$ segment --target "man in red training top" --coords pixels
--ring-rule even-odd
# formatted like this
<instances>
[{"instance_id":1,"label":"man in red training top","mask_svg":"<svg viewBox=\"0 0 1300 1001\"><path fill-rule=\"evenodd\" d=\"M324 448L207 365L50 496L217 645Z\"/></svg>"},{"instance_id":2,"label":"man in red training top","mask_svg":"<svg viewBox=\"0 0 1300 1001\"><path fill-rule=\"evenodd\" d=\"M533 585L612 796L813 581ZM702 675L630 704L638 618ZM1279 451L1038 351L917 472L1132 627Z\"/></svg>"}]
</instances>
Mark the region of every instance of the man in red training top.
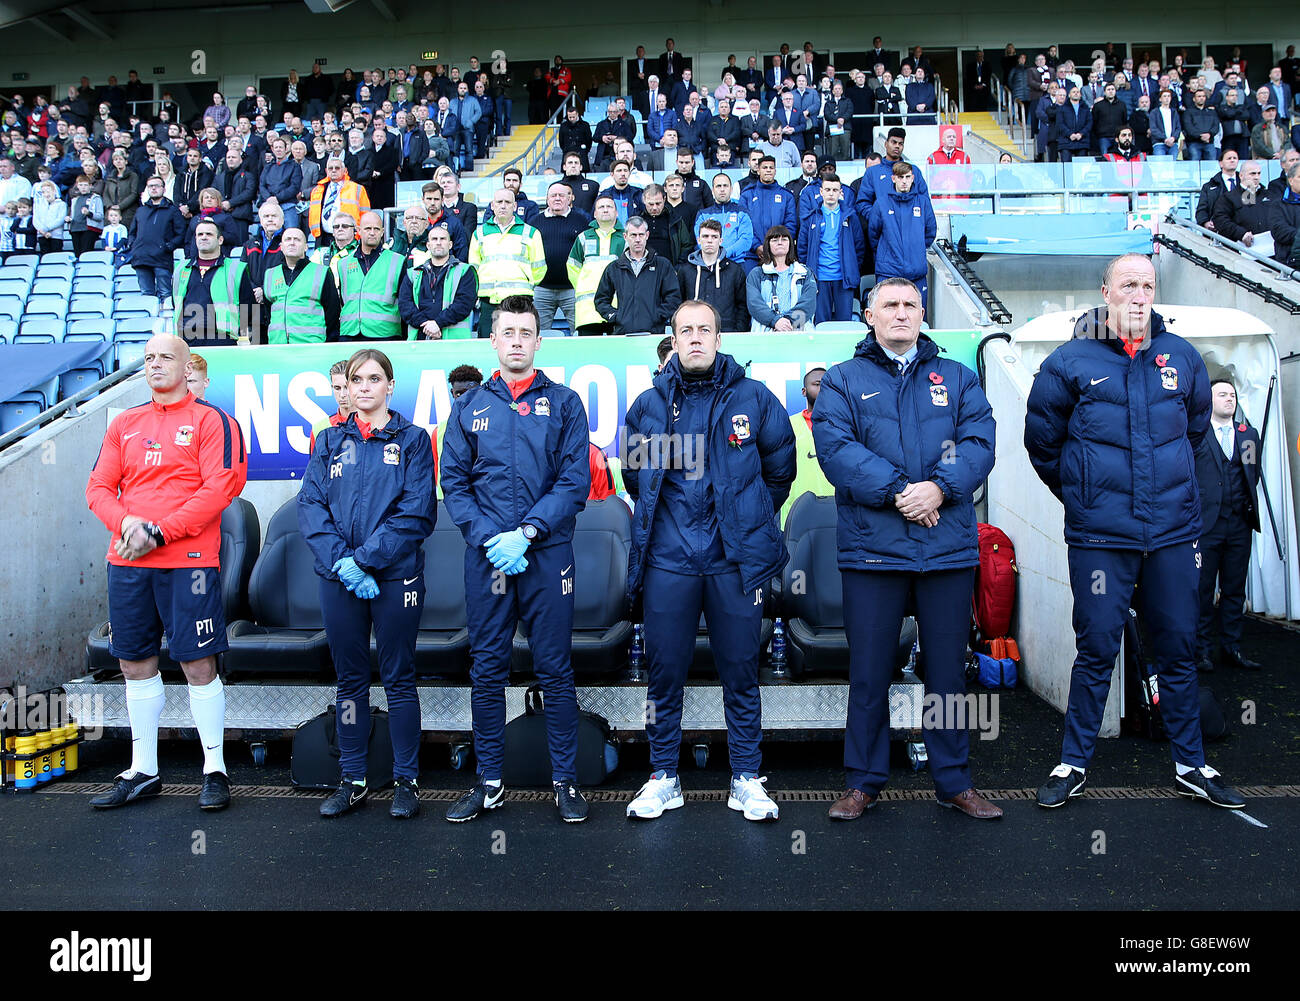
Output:
<instances>
[{"instance_id":1,"label":"man in red training top","mask_svg":"<svg viewBox=\"0 0 1300 1001\"><path fill-rule=\"evenodd\" d=\"M588 500L600 500L616 495L613 477L605 455L601 449L589 442L589 461L591 480L591 485Z\"/></svg>"},{"instance_id":2,"label":"man in red training top","mask_svg":"<svg viewBox=\"0 0 1300 1001\"><path fill-rule=\"evenodd\" d=\"M228 649L219 576L220 520L223 511L242 490L246 480L246 450L240 426L220 409L194 397L187 387L191 353L183 339L160 333L146 344L144 370L152 401L122 412L110 423L85 492L89 507L111 533L108 561L110 649L122 665L132 737L132 763L108 792L91 800L91 805L102 810L160 794L157 758L158 726L166 696L157 663L165 628L171 656L180 664L188 680L191 713L204 750L204 777L198 805L207 811L227 807L231 796L223 758L224 690L216 672L216 655Z\"/></svg>"}]
</instances>

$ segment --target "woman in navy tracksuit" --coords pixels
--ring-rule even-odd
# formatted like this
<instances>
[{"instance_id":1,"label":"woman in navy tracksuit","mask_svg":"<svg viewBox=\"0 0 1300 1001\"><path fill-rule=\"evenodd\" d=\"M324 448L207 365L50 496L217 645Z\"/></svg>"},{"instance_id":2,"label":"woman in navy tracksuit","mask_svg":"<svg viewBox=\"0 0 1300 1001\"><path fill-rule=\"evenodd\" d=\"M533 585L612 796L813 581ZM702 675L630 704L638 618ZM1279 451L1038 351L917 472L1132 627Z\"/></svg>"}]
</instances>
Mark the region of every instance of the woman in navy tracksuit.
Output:
<instances>
[{"instance_id":1,"label":"woman in navy tracksuit","mask_svg":"<svg viewBox=\"0 0 1300 1001\"><path fill-rule=\"evenodd\" d=\"M297 501L301 534L314 554L327 637L338 677L337 695L341 785L321 806L322 817L338 816L365 800L369 725L370 633L373 624L381 679L386 690L396 785L391 815L406 818L418 812L417 784L420 713L414 673L415 643L425 595L423 543L436 524L435 461L430 434L387 407L394 386L392 365L386 355L375 349L361 349L348 360L347 377L354 409L346 422L319 432Z\"/></svg>"}]
</instances>

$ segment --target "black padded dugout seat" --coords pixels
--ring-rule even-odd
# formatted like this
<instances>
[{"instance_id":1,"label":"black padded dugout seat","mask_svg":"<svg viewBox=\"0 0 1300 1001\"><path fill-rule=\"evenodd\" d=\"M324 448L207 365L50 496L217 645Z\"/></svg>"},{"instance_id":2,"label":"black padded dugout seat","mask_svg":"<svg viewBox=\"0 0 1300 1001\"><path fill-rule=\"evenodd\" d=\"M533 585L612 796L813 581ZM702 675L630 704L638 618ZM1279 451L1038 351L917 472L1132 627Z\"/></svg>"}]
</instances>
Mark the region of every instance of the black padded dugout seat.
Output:
<instances>
[{"instance_id":1,"label":"black padded dugout seat","mask_svg":"<svg viewBox=\"0 0 1300 1001\"><path fill-rule=\"evenodd\" d=\"M299 531L296 496L281 506L270 520L263 547L252 570L248 590L252 621L242 619L231 623L227 629L230 648L223 659L227 672L333 674L319 598L319 579L314 569L314 558Z\"/></svg>"},{"instance_id":2,"label":"black padded dugout seat","mask_svg":"<svg viewBox=\"0 0 1300 1001\"><path fill-rule=\"evenodd\" d=\"M588 501L584 510L578 515L573 539L574 559L575 604L571 651L575 674L598 675L619 671L625 664L633 625L626 617L625 596L631 536L631 511L620 498L611 497L598 501ZM532 660L523 621L517 626L511 664L517 671L532 671Z\"/></svg>"},{"instance_id":3,"label":"black padded dugout seat","mask_svg":"<svg viewBox=\"0 0 1300 1001\"><path fill-rule=\"evenodd\" d=\"M254 504L238 496L221 515L220 567L223 609L226 621L230 623L248 616L248 586L253 567L259 553L261 538L259 519ZM117 661L109 651L109 624L105 621L91 633L87 645L87 667L90 672L118 667ZM179 672L180 666L169 656L165 634L159 659L160 670Z\"/></svg>"}]
</instances>

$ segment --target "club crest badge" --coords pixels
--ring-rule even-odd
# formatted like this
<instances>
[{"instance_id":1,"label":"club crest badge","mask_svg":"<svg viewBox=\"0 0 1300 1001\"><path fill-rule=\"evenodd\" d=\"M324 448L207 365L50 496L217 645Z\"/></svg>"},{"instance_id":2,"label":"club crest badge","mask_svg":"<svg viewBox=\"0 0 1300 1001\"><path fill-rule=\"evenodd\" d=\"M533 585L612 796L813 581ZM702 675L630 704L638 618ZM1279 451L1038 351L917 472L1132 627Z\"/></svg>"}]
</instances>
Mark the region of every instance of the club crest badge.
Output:
<instances>
[{"instance_id":1,"label":"club crest badge","mask_svg":"<svg viewBox=\"0 0 1300 1001\"><path fill-rule=\"evenodd\" d=\"M186 425L178 428L175 435L174 442L176 446L191 446L193 439L194 427Z\"/></svg>"},{"instance_id":2,"label":"club crest badge","mask_svg":"<svg viewBox=\"0 0 1300 1001\"><path fill-rule=\"evenodd\" d=\"M534 410L538 416L550 417L550 403L548 398L544 396L539 398L535 401Z\"/></svg>"},{"instance_id":3,"label":"club crest badge","mask_svg":"<svg viewBox=\"0 0 1300 1001\"><path fill-rule=\"evenodd\" d=\"M383 460L385 464L395 465L399 465L400 461L400 446L396 441L385 446L384 451Z\"/></svg>"},{"instance_id":4,"label":"club crest badge","mask_svg":"<svg viewBox=\"0 0 1300 1001\"><path fill-rule=\"evenodd\" d=\"M935 384L930 387L931 396L933 405L937 407L947 407L949 404L947 387L940 384Z\"/></svg>"},{"instance_id":5,"label":"club crest badge","mask_svg":"<svg viewBox=\"0 0 1300 1001\"><path fill-rule=\"evenodd\" d=\"M739 414L732 417L732 423L733 431L738 441L744 441L749 439L751 434L749 418L744 414Z\"/></svg>"},{"instance_id":6,"label":"club crest badge","mask_svg":"<svg viewBox=\"0 0 1300 1001\"><path fill-rule=\"evenodd\" d=\"M1166 390L1175 391L1178 389L1178 372L1176 368L1167 366L1160 369L1161 383Z\"/></svg>"}]
</instances>

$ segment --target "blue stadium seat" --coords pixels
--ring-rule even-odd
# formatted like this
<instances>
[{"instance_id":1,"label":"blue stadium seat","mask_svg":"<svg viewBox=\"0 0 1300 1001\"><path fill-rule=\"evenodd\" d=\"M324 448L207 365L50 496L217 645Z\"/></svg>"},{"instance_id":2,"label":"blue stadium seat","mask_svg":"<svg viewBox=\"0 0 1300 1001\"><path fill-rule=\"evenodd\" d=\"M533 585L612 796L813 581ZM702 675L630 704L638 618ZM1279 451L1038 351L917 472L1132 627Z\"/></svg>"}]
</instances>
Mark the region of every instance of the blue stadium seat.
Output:
<instances>
[{"instance_id":1,"label":"blue stadium seat","mask_svg":"<svg viewBox=\"0 0 1300 1001\"><path fill-rule=\"evenodd\" d=\"M68 311L69 299L66 295L48 294L30 295L24 307L24 314L29 315L50 315L63 318Z\"/></svg>"},{"instance_id":2,"label":"blue stadium seat","mask_svg":"<svg viewBox=\"0 0 1300 1001\"><path fill-rule=\"evenodd\" d=\"M19 280L30 284L33 278L34 272L34 268L23 265L15 265L5 264L0 266L0 280Z\"/></svg>"},{"instance_id":3,"label":"blue stadium seat","mask_svg":"<svg viewBox=\"0 0 1300 1001\"><path fill-rule=\"evenodd\" d=\"M70 314L68 319L64 336L64 342L111 341L114 337L114 324L112 320L107 318L90 318L74 317Z\"/></svg>"},{"instance_id":4,"label":"blue stadium seat","mask_svg":"<svg viewBox=\"0 0 1300 1001\"><path fill-rule=\"evenodd\" d=\"M229 257L236 259L240 259L244 256L242 247L237 246L231 250Z\"/></svg>"},{"instance_id":5,"label":"blue stadium seat","mask_svg":"<svg viewBox=\"0 0 1300 1001\"><path fill-rule=\"evenodd\" d=\"M16 400L0 403L0 434L4 434L15 429L38 415L44 408L40 401L22 400Z\"/></svg>"},{"instance_id":6,"label":"blue stadium seat","mask_svg":"<svg viewBox=\"0 0 1300 1001\"><path fill-rule=\"evenodd\" d=\"M36 269L35 278L39 280L45 278L64 278L70 280L74 277L75 269L71 264L56 263L50 264L42 263Z\"/></svg>"},{"instance_id":7,"label":"blue stadium seat","mask_svg":"<svg viewBox=\"0 0 1300 1001\"><path fill-rule=\"evenodd\" d=\"M113 274L113 267L111 263L88 262L79 262L74 271L74 278L77 282L84 278L103 278L111 281Z\"/></svg>"},{"instance_id":8,"label":"blue stadium seat","mask_svg":"<svg viewBox=\"0 0 1300 1001\"><path fill-rule=\"evenodd\" d=\"M138 280L133 272L127 275L123 275L120 271L115 277L113 290L115 294L139 294L140 290Z\"/></svg>"},{"instance_id":9,"label":"blue stadium seat","mask_svg":"<svg viewBox=\"0 0 1300 1001\"><path fill-rule=\"evenodd\" d=\"M118 368L143 356L145 344L154 334L154 317L129 317L114 321L115 327L113 338L115 346L115 361Z\"/></svg>"},{"instance_id":10,"label":"blue stadium seat","mask_svg":"<svg viewBox=\"0 0 1300 1001\"><path fill-rule=\"evenodd\" d=\"M43 265L48 264L65 264L70 266L75 264L76 259L74 254L68 251L58 251L44 254L40 256L39 263Z\"/></svg>"},{"instance_id":11,"label":"blue stadium seat","mask_svg":"<svg viewBox=\"0 0 1300 1001\"><path fill-rule=\"evenodd\" d=\"M113 310L113 300L106 294L83 294L75 291L71 299L69 310L69 314L80 312L90 313L107 317L111 317Z\"/></svg>"},{"instance_id":12,"label":"blue stadium seat","mask_svg":"<svg viewBox=\"0 0 1300 1001\"><path fill-rule=\"evenodd\" d=\"M113 313L114 317L143 314L150 316L157 316L159 309L159 300L155 297L138 293L115 294L113 305Z\"/></svg>"},{"instance_id":13,"label":"blue stadium seat","mask_svg":"<svg viewBox=\"0 0 1300 1001\"><path fill-rule=\"evenodd\" d=\"M16 321L22 317L25 303L24 299L10 295L0 295L0 318L7 318Z\"/></svg>"},{"instance_id":14,"label":"blue stadium seat","mask_svg":"<svg viewBox=\"0 0 1300 1001\"><path fill-rule=\"evenodd\" d=\"M49 294L67 297L71 295L72 289L72 282L71 277L45 277L38 274L28 294Z\"/></svg>"},{"instance_id":15,"label":"blue stadium seat","mask_svg":"<svg viewBox=\"0 0 1300 1001\"><path fill-rule=\"evenodd\" d=\"M113 252L105 250L84 252L77 260L76 267L79 274L87 265L107 265L111 268L113 261Z\"/></svg>"},{"instance_id":16,"label":"blue stadium seat","mask_svg":"<svg viewBox=\"0 0 1300 1001\"><path fill-rule=\"evenodd\" d=\"M17 332L18 326L17 320L8 317L0 316L0 343L7 343L12 342L13 338Z\"/></svg>"},{"instance_id":17,"label":"blue stadium seat","mask_svg":"<svg viewBox=\"0 0 1300 1001\"><path fill-rule=\"evenodd\" d=\"M6 259L5 264L8 267L22 265L30 268L34 270L38 265L40 261L39 255L33 254L17 254Z\"/></svg>"},{"instance_id":18,"label":"blue stadium seat","mask_svg":"<svg viewBox=\"0 0 1300 1001\"><path fill-rule=\"evenodd\" d=\"M100 294L111 297L113 289L112 277L98 276L82 276L79 272L73 283L73 292L78 295L87 293Z\"/></svg>"},{"instance_id":19,"label":"blue stadium seat","mask_svg":"<svg viewBox=\"0 0 1300 1001\"><path fill-rule=\"evenodd\" d=\"M65 372L60 376L58 395L59 401L64 400L92 386L104 378L104 373L98 368L75 368Z\"/></svg>"},{"instance_id":20,"label":"blue stadium seat","mask_svg":"<svg viewBox=\"0 0 1300 1001\"><path fill-rule=\"evenodd\" d=\"M56 343L62 341L64 335L65 323L62 317L43 315L28 315L22 321L17 336L13 339L13 343Z\"/></svg>"},{"instance_id":21,"label":"blue stadium seat","mask_svg":"<svg viewBox=\"0 0 1300 1001\"><path fill-rule=\"evenodd\" d=\"M16 296L25 299L31 288L30 280L0 276L0 296Z\"/></svg>"}]
</instances>

